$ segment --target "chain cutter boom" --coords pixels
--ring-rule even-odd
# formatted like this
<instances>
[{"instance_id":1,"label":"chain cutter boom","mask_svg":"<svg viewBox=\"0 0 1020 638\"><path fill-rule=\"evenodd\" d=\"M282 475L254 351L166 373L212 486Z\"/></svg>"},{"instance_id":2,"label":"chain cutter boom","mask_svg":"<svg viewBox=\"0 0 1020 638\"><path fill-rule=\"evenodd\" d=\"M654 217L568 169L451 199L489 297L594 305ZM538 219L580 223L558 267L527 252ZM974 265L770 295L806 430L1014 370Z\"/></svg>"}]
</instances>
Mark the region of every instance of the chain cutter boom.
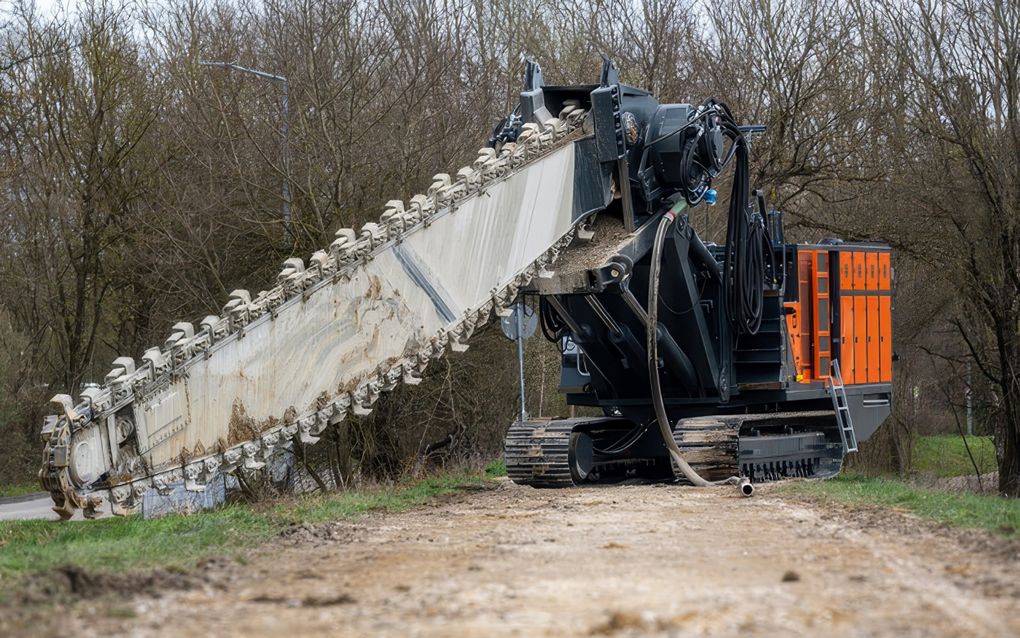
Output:
<instances>
[{"instance_id":1,"label":"chain cutter boom","mask_svg":"<svg viewBox=\"0 0 1020 638\"><path fill-rule=\"evenodd\" d=\"M70 516L77 507L92 510L107 496L116 515L136 512L147 489L167 493L182 481L187 490L202 491L211 479L239 468L258 469L277 451L297 441L314 444L325 427L350 415L367 415L380 394L401 382L416 384L429 362L450 350L464 350L474 330L514 303L520 289L551 266L588 214L608 203L609 188L598 175L586 178L593 186L582 194L574 181L593 167L580 166L576 145L592 137L586 110L569 99L556 105L557 116L520 122L512 140L481 149L475 162L451 175L437 174L426 194L388 202L378 222L365 224L359 231L342 228L329 248L314 253L309 260L287 259L274 287L254 295L244 290L234 290L221 315L206 316L198 326L178 322L163 346L146 350L139 364L129 357L117 358L103 385L87 387L77 403L67 394L52 398L59 411L44 423L45 448L40 478L62 516Z\"/></svg>"}]
</instances>

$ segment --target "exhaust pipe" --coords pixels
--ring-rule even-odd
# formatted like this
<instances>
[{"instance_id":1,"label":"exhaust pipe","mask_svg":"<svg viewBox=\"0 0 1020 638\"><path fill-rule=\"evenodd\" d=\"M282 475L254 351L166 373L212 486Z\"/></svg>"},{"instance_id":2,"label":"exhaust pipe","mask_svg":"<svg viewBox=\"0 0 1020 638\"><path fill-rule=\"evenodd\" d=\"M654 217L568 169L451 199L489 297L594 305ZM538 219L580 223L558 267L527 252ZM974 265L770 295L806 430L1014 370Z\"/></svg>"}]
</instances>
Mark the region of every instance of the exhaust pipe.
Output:
<instances>
[{"instance_id":1,"label":"exhaust pipe","mask_svg":"<svg viewBox=\"0 0 1020 638\"><path fill-rule=\"evenodd\" d=\"M753 496L754 492L754 486L747 477L741 478L738 484L738 488L743 497L749 497Z\"/></svg>"}]
</instances>

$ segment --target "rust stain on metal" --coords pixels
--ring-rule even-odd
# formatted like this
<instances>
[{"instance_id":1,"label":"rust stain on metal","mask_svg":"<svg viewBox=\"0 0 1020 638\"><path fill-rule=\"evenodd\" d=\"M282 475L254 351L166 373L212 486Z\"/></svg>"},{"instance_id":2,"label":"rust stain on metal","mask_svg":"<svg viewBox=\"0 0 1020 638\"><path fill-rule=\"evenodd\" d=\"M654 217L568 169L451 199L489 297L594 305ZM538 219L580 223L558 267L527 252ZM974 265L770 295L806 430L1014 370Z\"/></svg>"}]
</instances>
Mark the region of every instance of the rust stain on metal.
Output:
<instances>
[{"instance_id":1,"label":"rust stain on metal","mask_svg":"<svg viewBox=\"0 0 1020 638\"><path fill-rule=\"evenodd\" d=\"M228 429L227 447L258 438L262 433L275 427L282 422L280 418L273 416L260 420L248 416L242 403L235 401L232 407L232 411ZM288 412L295 409L291 407Z\"/></svg>"},{"instance_id":2,"label":"rust stain on metal","mask_svg":"<svg viewBox=\"0 0 1020 638\"><path fill-rule=\"evenodd\" d=\"M369 286L365 294L365 299L379 299L382 289L382 284L381 279L375 274L369 276Z\"/></svg>"},{"instance_id":3,"label":"rust stain on metal","mask_svg":"<svg viewBox=\"0 0 1020 638\"><path fill-rule=\"evenodd\" d=\"M314 410L318 411L324 409L331 403L332 397L326 390L323 390L317 398L314 405Z\"/></svg>"},{"instance_id":4,"label":"rust stain on metal","mask_svg":"<svg viewBox=\"0 0 1020 638\"><path fill-rule=\"evenodd\" d=\"M253 436L257 436L259 432L255 425L255 420L248 416L243 405L239 402L234 402L228 428L227 447L250 440Z\"/></svg>"},{"instance_id":5,"label":"rust stain on metal","mask_svg":"<svg viewBox=\"0 0 1020 638\"><path fill-rule=\"evenodd\" d=\"M360 378L353 378L340 385L338 388L338 394L343 395L355 391L360 382Z\"/></svg>"},{"instance_id":6,"label":"rust stain on metal","mask_svg":"<svg viewBox=\"0 0 1020 638\"><path fill-rule=\"evenodd\" d=\"M112 486L116 486L122 484L131 482L134 478L128 473L120 473L118 474L112 474L108 476L107 481L108 485Z\"/></svg>"}]
</instances>

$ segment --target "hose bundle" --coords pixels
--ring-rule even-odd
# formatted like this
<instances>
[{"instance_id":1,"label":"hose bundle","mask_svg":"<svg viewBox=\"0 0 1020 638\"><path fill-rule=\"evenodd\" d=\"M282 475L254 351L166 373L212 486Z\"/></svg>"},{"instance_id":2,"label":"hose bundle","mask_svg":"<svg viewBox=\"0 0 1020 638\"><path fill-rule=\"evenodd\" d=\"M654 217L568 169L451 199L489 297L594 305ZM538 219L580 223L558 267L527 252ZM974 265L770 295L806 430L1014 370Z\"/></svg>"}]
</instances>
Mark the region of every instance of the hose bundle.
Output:
<instances>
[{"instance_id":1,"label":"hose bundle","mask_svg":"<svg viewBox=\"0 0 1020 638\"><path fill-rule=\"evenodd\" d=\"M759 330L762 316L764 284L766 275L766 257L772 256L763 214L756 214L750 205L749 143L727 105L712 98L706 101L694 111L687 123L647 143L648 149L675 135L684 135L680 155L680 181L677 185L689 205L694 206L701 202L709 191L713 181L735 157L736 165L729 206L724 273L724 292L728 318L736 334L754 334ZM731 142L726 152L714 142L720 135Z\"/></svg>"},{"instance_id":2,"label":"hose bundle","mask_svg":"<svg viewBox=\"0 0 1020 638\"><path fill-rule=\"evenodd\" d=\"M728 214L726 248L724 267L724 288L728 317L736 334L756 334L761 324L764 286L766 274L766 253L769 241L764 221L760 214L755 214L750 204L749 145L747 139L737 126L728 108L721 102L718 106L721 113L720 124L724 134L732 140L731 154L736 157L736 162Z\"/></svg>"}]
</instances>

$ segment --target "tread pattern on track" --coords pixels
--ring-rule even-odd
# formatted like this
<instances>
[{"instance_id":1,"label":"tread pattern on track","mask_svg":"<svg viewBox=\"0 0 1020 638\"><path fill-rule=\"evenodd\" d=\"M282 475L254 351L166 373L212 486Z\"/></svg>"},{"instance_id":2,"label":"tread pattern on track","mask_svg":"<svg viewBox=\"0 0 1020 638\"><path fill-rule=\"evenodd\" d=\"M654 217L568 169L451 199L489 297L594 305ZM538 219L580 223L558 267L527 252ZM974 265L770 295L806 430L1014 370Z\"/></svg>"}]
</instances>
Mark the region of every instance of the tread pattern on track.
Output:
<instances>
[{"instance_id":1,"label":"tread pattern on track","mask_svg":"<svg viewBox=\"0 0 1020 638\"><path fill-rule=\"evenodd\" d=\"M558 421L533 421L515 422L510 428L505 440L505 458L508 477L516 484L545 488L572 487L574 483L569 467L569 450L571 433L578 422L574 420L562 420Z\"/></svg>"}]
</instances>

